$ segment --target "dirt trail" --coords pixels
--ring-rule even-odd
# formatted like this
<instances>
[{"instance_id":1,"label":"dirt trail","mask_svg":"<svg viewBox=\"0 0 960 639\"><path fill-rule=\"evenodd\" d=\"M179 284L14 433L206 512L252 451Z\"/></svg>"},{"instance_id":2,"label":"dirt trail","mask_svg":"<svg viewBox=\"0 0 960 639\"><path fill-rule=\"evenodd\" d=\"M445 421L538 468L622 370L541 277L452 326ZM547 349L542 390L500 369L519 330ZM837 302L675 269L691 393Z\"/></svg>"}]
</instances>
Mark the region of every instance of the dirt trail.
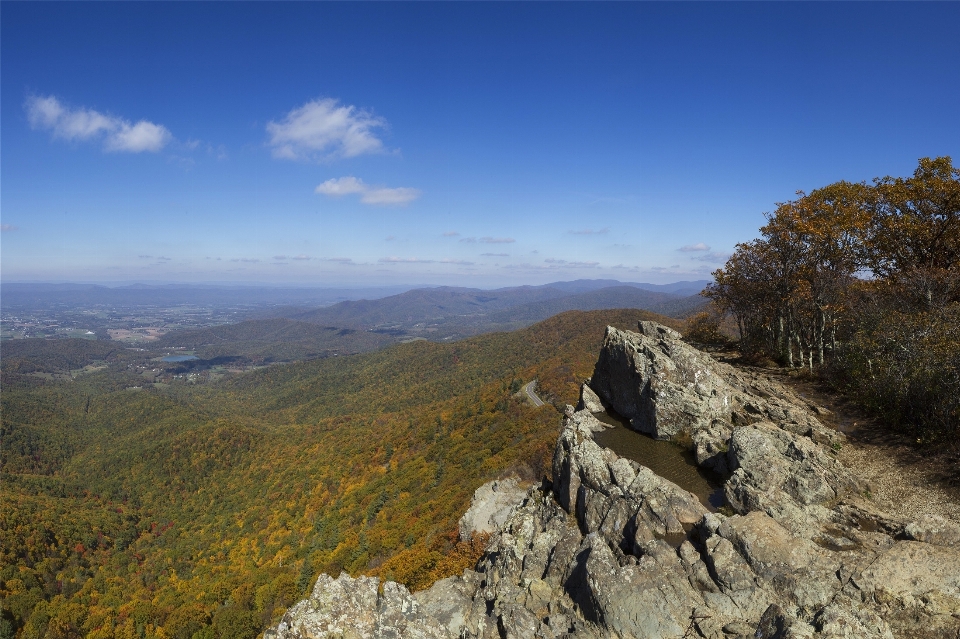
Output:
<instances>
[{"instance_id":1,"label":"dirt trail","mask_svg":"<svg viewBox=\"0 0 960 639\"><path fill-rule=\"evenodd\" d=\"M776 369L771 369L768 374L812 402L830 410L831 414L820 417L824 423L847 434L848 441L839 452L839 460L872 484L872 498L879 508L899 518L913 520L926 513L939 515L960 523L960 450L949 451L918 447L905 436L892 433L866 415L850 400L831 392L814 382L791 375Z\"/></svg>"}]
</instances>

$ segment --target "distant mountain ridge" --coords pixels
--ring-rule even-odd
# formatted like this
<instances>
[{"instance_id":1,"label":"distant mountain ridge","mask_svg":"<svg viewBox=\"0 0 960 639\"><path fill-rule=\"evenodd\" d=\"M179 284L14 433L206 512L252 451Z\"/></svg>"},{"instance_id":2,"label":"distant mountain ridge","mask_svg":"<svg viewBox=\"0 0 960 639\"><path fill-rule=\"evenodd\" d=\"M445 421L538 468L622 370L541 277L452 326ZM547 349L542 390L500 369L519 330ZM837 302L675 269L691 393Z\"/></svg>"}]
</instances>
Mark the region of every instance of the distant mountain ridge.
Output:
<instances>
[{"instance_id":1,"label":"distant mountain ridge","mask_svg":"<svg viewBox=\"0 0 960 639\"><path fill-rule=\"evenodd\" d=\"M638 309L678 318L687 317L707 302L697 294L707 282L681 282L659 285L598 279L502 288L492 290L449 286L419 288L396 293L386 288L365 290L372 295L395 293L369 299L349 299L323 304L323 295L361 295L362 290L306 289L275 289L203 286L141 285L113 288L90 285L3 285L3 311L106 304L135 313L138 306L150 314L157 308L182 304L222 309L211 325L190 328L167 324L167 331L151 348L189 348L204 360L234 356L252 364L309 359L374 351L402 340L425 339L436 342L457 340L484 333L518 330L566 311L593 311L607 309Z\"/></svg>"},{"instance_id":2,"label":"distant mountain ridge","mask_svg":"<svg viewBox=\"0 0 960 639\"><path fill-rule=\"evenodd\" d=\"M271 309L265 317L205 328L171 331L152 344L152 348L184 348L194 350L204 359L228 356L237 356L256 363L297 360L374 351L400 341L427 339L431 341L449 341L486 333L517 330L567 311L593 311L609 309L638 309L663 314L662 308L671 311L670 315L685 315L706 302L698 296L683 297L663 292L655 292L622 284L569 295L554 287L522 287L492 291L447 287L414 290L377 300L346 301L324 308L307 310L295 308Z\"/></svg>"},{"instance_id":3,"label":"distant mountain ridge","mask_svg":"<svg viewBox=\"0 0 960 639\"><path fill-rule=\"evenodd\" d=\"M417 289L374 300L345 301L328 307L308 310L284 309L281 316L300 321L337 325L357 325L369 328L393 326L414 332L430 329L446 334L474 334L491 330L508 330L521 327L567 310L597 310L603 308L636 308L658 312L661 307L685 311L704 303L699 297L681 302L685 298L695 296L708 282L682 282L666 285L656 285L625 283L614 280L579 280L570 282L558 282L540 286L511 287L491 290L454 287L444 287ZM490 325L504 325L500 328L491 328ZM646 286L659 288L654 291Z\"/></svg>"},{"instance_id":4,"label":"distant mountain ridge","mask_svg":"<svg viewBox=\"0 0 960 639\"><path fill-rule=\"evenodd\" d=\"M663 285L644 283L627 283L614 280L576 280L568 282L556 282L544 285L511 287L496 289L474 289L455 287L431 287L420 285L403 285L372 287L339 287L214 285L200 284L135 284L112 287L94 284L64 283L0 283L0 304L7 309L17 308L44 307L55 304L79 305L94 304L126 306L196 304L278 305L303 308L325 306L345 301L365 300L372 301L414 291L474 291L481 297L509 298L511 290L521 297L524 291L534 296L526 298L523 303L569 294L575 294L616 286L625 286L682 296L692 295L701 291L708 281L679 282Z\"/></svg>"}]
</instances>

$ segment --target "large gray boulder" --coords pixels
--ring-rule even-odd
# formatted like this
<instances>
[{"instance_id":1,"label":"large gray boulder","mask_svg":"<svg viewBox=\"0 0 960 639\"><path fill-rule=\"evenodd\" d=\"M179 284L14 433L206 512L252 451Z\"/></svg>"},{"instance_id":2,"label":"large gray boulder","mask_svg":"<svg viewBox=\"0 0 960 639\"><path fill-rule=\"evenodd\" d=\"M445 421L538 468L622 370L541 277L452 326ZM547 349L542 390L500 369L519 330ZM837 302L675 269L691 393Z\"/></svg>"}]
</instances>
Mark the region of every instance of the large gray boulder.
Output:
<instances>
[{"instance_id":1,"label":"large gray boulder","mask_svg":"<svg viewBox=\"0 0 960 639\"><path fill-rule=\"evenodd\" d=\"M586 410L595 413L601 412L605 410L601 400L591 388L587 382L581 385L580 396L576 409L577 411Z\"/></svg>"},{"instance_id":2,"label":"large gray boulder","mask_svg":"<svg viewBox=\"0 0 960 639\"><path fill-rule=\"evenodd\" d=\"M684 342L679 333L652 322L640 322L638 333L608 327L590 385L597 395L630 421L632 428L660 439L674 439L681 433L692 434L715 427L721 430L765 420L771 421L792 432L809 436L831 442L839 436L823 426L816 417L815 410L783 386L761 376L740 371L717 361ZM711 439L702 443L707 446L715 440Z\"/></svg>"},{"instance_id":3,"label":"large gray boulder","mask_svg":"<svg viewBox=\"0 0 960 639\"><path fill-rule=\"evenodd\" d=\"M363 639L367 638L400 639L451 639L456 636L450 633L444 625L429 615L420 611L418 603L404 586L391 581L384 583L381 593L379 578L364 577L352 578L343 572L337 580L325 574L319 577L309 598L296 604L287 611L277 626L264 632L264 639Z\"/></svg>"},{"instance_id":4,"label":"large gray boulder","mask_svg":"<svg viewBox=\"0 0 960 639\"><path fill-rule=\"evenodd\" d=\"M753 425L735 428L728 442L727 464L732 473L724 487L727 501L736 512L744 514L754 511L765 512L795 532L815 529L819 522L830 520L834 515L822 505L844 498L868 493L869 486L846 469L834 456L810 438L795 435L770 422L759 422Z\"/></svg>"},{"instance_id":5,"label":"large gray boulder","mask_svg":"<svg viewBox=\"0 0 960 639\"><path fill-rule=\"evenodd\" d=\"M493 532L506 521L512 509L521 502L527 491L527 487L522 486L517 476L490 481L476 489L469 508L459 521L459 538L466 540L471 539L473 535L479 533L484 534Z\"/></svg>"}]
</instances>

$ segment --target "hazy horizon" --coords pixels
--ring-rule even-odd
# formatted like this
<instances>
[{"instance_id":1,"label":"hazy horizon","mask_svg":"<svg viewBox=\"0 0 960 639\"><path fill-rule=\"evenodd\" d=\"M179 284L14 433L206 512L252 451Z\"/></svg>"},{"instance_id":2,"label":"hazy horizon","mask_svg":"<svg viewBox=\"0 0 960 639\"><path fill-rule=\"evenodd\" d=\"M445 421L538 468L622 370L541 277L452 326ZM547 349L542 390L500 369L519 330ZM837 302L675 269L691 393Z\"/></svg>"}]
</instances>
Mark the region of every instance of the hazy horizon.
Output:
<instances>
[{"instance_id":1,"label":"hazy horizon","mask_svg":"<svg viewBox=\"0 0 960 639\"><path fill-rule=\"evenodd\" d=\"M187 281L139 279L139 280L93 281L65 280L8 280L0 281L2 285L100 286L110 288L138 286L179 286L190 287L259 288L362 289L403 289L410 290L425 288L459 287L455 284L402 283L384 285L375 283L359 284L316 284L305 282L268 282L248 281L244 282L228 281ZM581 278L577 280L552 280L543 282L502 286L478 286L462 288L492 289L529 286L544 286L557 283L573 281L604 281L609 278ZM643 282L612 280L621 284L664 286L710 282L709 278L695 280L679 280L660 282Z\"/></svg>"}]
</instances>

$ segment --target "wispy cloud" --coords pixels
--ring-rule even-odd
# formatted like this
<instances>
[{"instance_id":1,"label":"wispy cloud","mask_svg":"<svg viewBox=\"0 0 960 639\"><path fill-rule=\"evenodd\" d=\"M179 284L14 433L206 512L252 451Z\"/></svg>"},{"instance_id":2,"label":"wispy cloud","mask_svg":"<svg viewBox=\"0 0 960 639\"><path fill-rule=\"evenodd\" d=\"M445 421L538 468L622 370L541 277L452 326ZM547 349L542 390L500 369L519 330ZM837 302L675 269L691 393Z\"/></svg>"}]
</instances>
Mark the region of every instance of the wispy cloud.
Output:
<instances>
[{"instance_id":1,"label":"wispy cloud","mask_svg":"<svg viewBox=\"0 0 960 639\"><path fill-rule=\"evenodd\" d=\"M219 161L227 160L229 157L226 146L222 144L215 147L209 143L207 146L207 154L215 158Z\"/></svg>"},{"instance_id":2,"label":"wispy cloud","mask_svg":"<svg viewBox=\"0 0 960 639\"><path fill-rule=\"evenodd\" d=\"M354 263L352 258L342 257L330 257L326 258L319 258L320 261L327 262L332 262L346 264L350 264ZM296 257L293 259L301 259L300 257Z\"/></svg>"},{"instance_id":3,"label":"wispy cloud","mask_svg":"<svg viewBox=\"0 0 960 639\"><path fill-rule=\"evenodd\" d=\"M598 268L599 262L587 262L547 259L545 264L533 264L529 263L515 264L505 264L500 268L516 271L538 271L545 272L569 269L584 268Z\"/></svg>"},{"instance_id":4,"label":"wispy cloud","mask_svg":"<svg viewBox=\"0 0 960 639\"><path fill-rule=\"evenodd\" d=\"M164 148L172 139L172 135L166 127L146 120L141 120L135 123L120 117L104 114L92 109L81 107L71 109L54 96L29 96L24 105L31 128L52 131L53 137L71 141L100 141L107 152L157 152Z\"/></svg>"},{"instance_id":5,"label":"wispy cloud","mask_svg":"<svg viewBox=\"0 0 960 639\"><path fill-rule=\"evenodd\" d=\"M570 261L559 259L548 258L543 261L554 266L559 266L571 268L593 268L599 266L599 262L589 261Z\"/></svg>"},{"instance_id":6,"label":"wispy cloud","mask_svg":"<svg viewBox=\"0 0 960 639\"><path fill-rule=\"evenodd\" d=\"M294 260L303 261L309 260L312 258L310 256L303 254L299 254L291 257L293 258L290 258Z\"/></svg>"},{"instance_id":7,"label":"wispy cloud","mask_svg":"<svg viewBox=\"0 0 960 639\"><path fill-rule=\"evenodd\" d=\"M343 105L336 99L325 98L314 100L292 110L279 122L270 121L266 126L274 158L323 161L384 152L384 145L373 131L386 127L386 121L364 110L351 105Z\"/></svg>"},{"instance_id":8,"label":"wispy cloud","mask_svg":"<svg viewBox=\"0 0 960 639\"><path fill-rule=\"evenodd\" d=\"M604 235L609 233L609 229L610 228L606 227L601 229L596 230L590 229L574 230L570 230L569 233L575 235Z\"/></svg>"},{"instance_id":9,"label":"wispy cloud","mask_svg":"<svg viewBox=\"0 0 960 639\"><path fill-rule=\"evenodd\" d=\"M480 256L487 257L509 257L509 254L505 253L484 253Z\"/></svg>"},{"instance_id":10,"label":"wispy cloud","mask_svg":"<svg viewBox=\"0 0 960 639\"><path fill-rule=\"evenodd\" d=\"M711 250L709 246L702 242L690 245L684 246L676 250L682 252L702 252Z\"/></svg>"},{"instance_id":11,"label":"wispy cloud","mask_svg":"<svg viewBox=\"0 0 960 639\"><path fill-rule=\"evenodd\" d=\"M724 262L730 257L730 253L720 252L710 252L705 254L694 257L694 259L705 262L719 263Z\"/></svg>"},{"instance_id":12,"label":"wispy cloud","mask_svg":"<svg viewBox=\"0 0 960 639\"><path fill-rule=\"evenodd\" d=\"M316 187L314 192L329 197L342 197L348 195L359 194L361 203L373 205L388 206L400 206L408 204L418 198L422 193L419 189L407 187L387 188L389 187L367 185L359 178L347 176L345 177L329 179Z\"/></svg>"},{"instance_id":13,"label":"wispy cloud","mask_svg":"<svg viewBox=\"0 0 960 639\"><path fill-rule=\"evenodd\" d=\"M19 227L11 224L0 224L0 232L11 232L19 230Z\"/></svg>"},{"instance_id":14,"label":"wispy cloud","mask_svg":"<svg viewBox=\"0 0 960 639\"><path fill-rule=\"evenodd\" d=\"M420 197L421 193L419 189L407 187L388 188L384 187L378 187L370 189L361 195L360 201L365 204L390 206L393 205L405 205L415 200Z\"/></svg>"},{"instance_id":15,"label":"wispy cloud","mask_svg":"<svg viewBox=\"0 0 960 639\"><path fill-rule=\"evenodd\" d=\"M473 265L474 263L469 261L450 258L445 258L437 260L412 257L410 258L391 256L378 259L378 262L383 263L397 263L420 264L432 264L434 263L460 265Z\"/></svg>"},{"instance_id":16,"label":"wispy cloud","mask_svg":"<svg viewBox=\"0 0 960 639\"><path fill-rule=\"evenodd\" d=\"M495 237L487 236L482 238L470 237L466 237L458 240L463 243L471 243L500 244L514 243L515 239L507 237Z\"/></svg>"},{"instance_id":17,"label":"wispy cloud","mask_svg":"<svg viewBox=\"0 0 960 639\"><path fill-rule=\"evenodd\" d=\"M442 234L443 237L456 237L460 235L460 233L455 231L447 231Z\"/></svg>"},{"instance_id":18,"label":"wispy cloud","mask_svg":"<svg viewBox=\"0 0 960 639\"><path fill-rule=\"evenodd\" d=\"M252 263L258 263L262 260L255 258L234 258L230 260L231 262Z\"/></svg>"},{"instance_id":19,"label":"wispy cloud","mask_svg":"<svg viewBox=\"0 0 960 639\"><path fill-rule=\"evenodd\" d=\"M392 256L388 257L379 258L378 262L383 263L435 263L435 260L423 259L414 257L412 258L407 258Z\"/></svg>"}]
</instances>

